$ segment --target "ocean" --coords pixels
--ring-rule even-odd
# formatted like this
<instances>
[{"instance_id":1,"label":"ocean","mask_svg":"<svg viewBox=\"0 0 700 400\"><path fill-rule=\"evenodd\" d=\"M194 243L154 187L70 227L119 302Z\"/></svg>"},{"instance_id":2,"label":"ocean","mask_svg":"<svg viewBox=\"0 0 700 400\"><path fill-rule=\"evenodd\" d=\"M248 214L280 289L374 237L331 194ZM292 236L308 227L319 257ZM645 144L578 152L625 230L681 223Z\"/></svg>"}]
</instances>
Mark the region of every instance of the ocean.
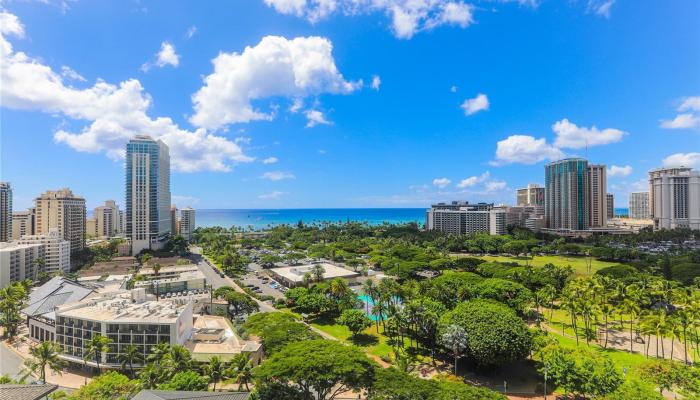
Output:
<instances>
[{"instance_id":1,"label":"ocean","mask_svg":"<svg viewBox=\"0 0 700 400\"><path fill-rule=\"evenodd\" d=\"M628 208L614 208L614 215L617 217L626 217L629 215L629 211Z\"/></svg>"},{"instance_id":2,"label":"ocean","mask_svg":"<svg viewBox=\"0 0 700 400\"><path fill-rule=\"evenodd\" d=\"M251 227L256 230L283 224L295 224L302 220L305 224L322 223L320 222L343 223L349 221L366 223L370 225L380 225L386 223L398 224L411 222L424 223L426 208L357 208L325 209L197 209L196 223L197 227L207 227L220 226L228 228L233 226L245 228Z\"/></svg>"}]
</instances>

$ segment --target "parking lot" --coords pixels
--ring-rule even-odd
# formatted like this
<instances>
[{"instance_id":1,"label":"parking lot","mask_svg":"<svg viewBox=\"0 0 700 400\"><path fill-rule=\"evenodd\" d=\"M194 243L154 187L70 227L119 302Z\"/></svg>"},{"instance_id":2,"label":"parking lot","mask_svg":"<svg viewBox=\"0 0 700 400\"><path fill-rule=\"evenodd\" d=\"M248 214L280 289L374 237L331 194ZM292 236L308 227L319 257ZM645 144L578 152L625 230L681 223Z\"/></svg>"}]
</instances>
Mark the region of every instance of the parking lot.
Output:
<instances>
[{"instance_id":1,"label":"parking lot","mask_svg":"<svg viewBox=\"0 0 700 400\"><path fill-rule=\"evenodd\" d=\"M285 298L284 293L287 289L263 273L259 273L259 277L256 276L255 272L249 272L241 278L244 285L253 290L260 295L269 295L276 299ZM259 288L256 291L255 287Z\"/></svg>"}]
</instances>

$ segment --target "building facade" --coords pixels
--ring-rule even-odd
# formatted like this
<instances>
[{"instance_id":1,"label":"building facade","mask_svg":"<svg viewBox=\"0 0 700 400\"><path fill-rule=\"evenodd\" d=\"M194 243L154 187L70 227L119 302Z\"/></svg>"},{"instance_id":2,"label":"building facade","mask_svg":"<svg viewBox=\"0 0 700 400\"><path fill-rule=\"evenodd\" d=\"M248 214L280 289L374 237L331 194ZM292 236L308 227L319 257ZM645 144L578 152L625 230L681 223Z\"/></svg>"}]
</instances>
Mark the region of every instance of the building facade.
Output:
<instances>
[{"instance_id":1,"label":"building facade","mask_svg":"<svg viewBox=\"0 0 700 400\"><path fill-rule=\"evenodd\" d=\"M634 192L629 194L629 218L632 219L645 220L650 218L649 197L649 192Z\"/></svg>"},{"instance_id":2,"label":"building facade","mask_svg":"<svg viewBox=\"0 0 700 400\"><path fill-rule=\"evenodd\" d=\"M180 212L180 233L188 242L192 240L193 234L196 227L195 224L195 210L191 207L185 207Z\"/></svg>"},{"instance_id":3,"label":"building facade","mask_svg":"<svg viewBox=\"0 0 700 400\"><path fill-rule=\"evenodd\" d=\"M13 230L12 225L12 189L9 182L0 182L0 242L7 242L11 240Z\"/></svg>"},{"instance_id":4,"label":"building facade","mask_svg":"<svg viewBox=\"0 0 700 400\"><path fill-rule=\"evenodd\" d=\"M655 230L662 229L689 228L695 230L700 229L700 172L687 167L671 167L653 170L649 172L649 183L650 187L649 198L649 207Z\"/></svg>"},{"instance_id":5,"label":"building facade","mask_svg":"<svg viewBox=\"0 0 700 400\"><path fill-rule=\"evenodd\" d=\"M179 228L178 211L176 205L172 205L170 210L171 220L171 233L173 236L179 234L180 234Z\"/></svg>"},{"instance_id":6,"label":"building facade","mask_svg":"<svg viewBox=\"0 0 700 400\"><path fill-rule=\"evenodd\" d=\"M43 261L40 272L53 273L59 272L64 273L70 272L70 259L71 251L70 242L64 239L56 229L52 229L47 235L25 235L16 242L22 244L41 244L45 246L45 251Z\"/></svg>"},{"instance_id":7,"label":"building facade","mask_svg":"<svg viewBox=\"0 0 700 400\"><path fill-rule=\"evenodd\" d=\"M516 200L517 206L544 206L545 202L545 188L537 184L529 184L526 188L517 189L516 194Z\"/></svg>"},{"instance_id":8,"label":"building facade","mask_svg":"<svg viewBox=\"0 0 700 400\"><path fill-rule=\"evenodd\" d=\"M471 204L467 202L454 202L450 203L439 203L432 206L426 213L426 229L431 230L438 230L446 233L453 234L487 233L492 234L505 234L507 231L507 215L502 209L494 209L493 203L479 203Z\"/></svg>"},{"instance_id":9,"label":"building facade","mask_svg":"<svg viewBox=\"0 0 700 400\"><path fill-rule=\"evenodd\" d=\"M42 244L23 244L2 242L0 245L0 288L7 286L12 282L21 281L25 279L36 280L40 269L40 265L45 256L45 246Z\"/></svg>"},{"instance_id":10,"label":"building facade","mask_svg":"<svg viewBox=\"0 0 700 400\"><path fill-rule=\"evenodd\" d=\"M596 165L588 164L588 199L589 221L588 227L591 228L605 227L607 224L607 200L606 165Z\"/></svg>"},{"instance_id":11,"label":"building facade","mask_svg":"<svg viewBox=\"0 0 700 400\"><path fill-rule=\"evenodd\" d=\"M545 215L547 228L561 230L583 230L588 229L590 220L589 209L589 188L588 179L589 173L587 160L578 158L558 160L545 166Z\"/></svg>"},{"instance_id":12,"label":"building facade","mask_svg":"<svg viewBox=\"0 0 700 400\"><path fill-rule=\"evenodd\" d=\"M35 226L36 222L35 215L35 208L31 208L26 211L17 211L12 213L12 240L16 240L20 239L23 235L35 235Z\"/></svg>"},{"instance_id":13,"label":"building facade","mask_svg":"<svg viewBox=\"0 0 700 400\"><path fill-rule=\"evenodd\" d=\"M136 136L126 144L126 237L131 240L133 253L137 254L146 249L161 249L169 237L172 229L170 213L171 202L170 187L170 165L169 150L166 144L160 140L156 141L147 136Z\"/></svg>"},{"instance_id":14,"label":"building facade","mask_svg":"<svg viewBox=\"0 0 700 400\"><path fill-rule=\"evenodd\" d=\"M607 193L606 198L606 205L607 211L606 215L608 220L612 219L616 216L614 211L615 207L614 202L614 195L610 193Z\"/></svg>"},{"instance_id":15,"label":"building facade","mask_svg":"<svg viewBox=\"0 0 700 400\"><path fill-rule=\"evenodd\" d=\"M71 253L81 252L85 247L86 231L86 211L85 200L81 197L75 196L70 189L65 188L57 191L48 191L35 199L36 217L35 235L46 235L53 229L57 229L63 239L70 241Z\"/></svg>"},{"instance_id":16,"label":"building facade","mask_svg":"<svg viewBox=\"0 0 700 400\"><path fill-rule=\"evenodd\" d=\"M120 215L120 211L115 201L113 200L107 200L103 206L100 206L94 209L93 216L95 219L96 236L100 238L108 238L116 236L122 233L121 228Z\"/></svg>"}]
</instances>

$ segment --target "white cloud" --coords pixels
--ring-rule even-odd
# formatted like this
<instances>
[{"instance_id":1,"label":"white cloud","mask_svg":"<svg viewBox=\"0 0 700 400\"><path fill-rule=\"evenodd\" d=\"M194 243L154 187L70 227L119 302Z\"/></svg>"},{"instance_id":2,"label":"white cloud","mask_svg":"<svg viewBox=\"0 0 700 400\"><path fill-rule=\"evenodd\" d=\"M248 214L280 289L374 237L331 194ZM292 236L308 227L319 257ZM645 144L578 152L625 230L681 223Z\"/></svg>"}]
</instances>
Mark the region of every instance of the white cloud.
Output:
<instances>
[{"instance_id":1,"label":"white cloud","mask_svg":"<svg viewBox=\"0 0 700 400\"><path fill-rule=\"evenodd\" d=\"M289 109L290 112L295 113L299 112L304 106L304 102L302 98L294 98L292 104Z\"/></svg>"},{"instance_id":2,"label":"white cloud","mask_svg":"<svg viewBox=\"0 0 700 400\"><path fill-rule=\"evenodd\" d=\"M187 172L205 170L228 171L233 164L252 161L237 144L223 137L210 134L203 130L189 131L181 128L168 117L151 118L146 114L152 103L152 99L138 80L129 79L117 85L98 80L93 86L85 88L66 87L62 77L48 66L22 52L13 52L12 47L5 39L4 34L22 35L23 30L17 18L7 13L1 13L0 43L3 53L0 59L0 95L2 99L2 107L13 109L36 110L52 114L60 114L79 121L89 121L80 133L72 133L62 128L53 135L56 142L64 143L78 151L95 153L102 152L114 159L122 158L126 142L136 134L145 134L164 141L170 147L171 163L174 169Z\"/></svg>"},{"instance_id":3,"label":"white cloud","mask_svg":"<svg viewBox=\"0 0 700 400\"><path fill-rule=\"evenodd\" d=\"M61 69L61 75L66 78L69 79L82 82L86 82L86 80L84 77L74 70L67 66L62 66Z\"/></svg>"},{"instance_id":4,"label":"white cloud","mask_svg":"<svg viewBox=\"0 0 700 400\"><path fill-rule=\"evenodd\" d=\"M458 188L463 188L472 187L480 183L482 183L488 180L490 176L490 175L489 171L485 172L479 176L472 176L468 178L461 180L457 185Z\"/></svg>"},{"instance_id":5,"label":"white cloud","mask_svg":"<svg viewBox=\"0 0 700 400\"><path fill-rule=\"evenodd\" d=\"M632 173L633 169L630 165L622 166L612 165L607 171L607 175L611 177L624 177L628 176Z\"/></svg>"},{"instance_id":6,"label":"white cloud","mask_svg":"<svg viewBox=\"0 0 700 400\"><path fill-rule=\"evenodd\" d=\"M269 157L267 158L266 158L262 161L264 165L265 164L274 164L278 162L278 158L276 157Z\"/></svg>"},{"instance_id":7,"label":"white cloud","mask_svg":"<svg viewBox=\"0 0 700 400\"><path fill-rule=\"evenodd\" d=\"M279 199L284 193L285 192L277 191L272 191L274 192L259 195L258 198L264 200L272 200Z\"/></svg>"},{"instance_id":8,"label":"white cloud","mask_svg":"<svg viewBox=\"0 0 700 400\"><path fill-rule=\"evenodd\" d=\"M556 135L554 146L561 148L581 149L582 148L619 142L626 133L618 129L610 128L599 130L594 126L590 128L583 127L579 127L566 118L553 124L552 129Z\"/></svg>"},{"instance_id":9,"label":"white cloud","mask_svg":"<svg viewBox=\"0 0 700 400\"><path fill-rule=\"evenodd\" d=\"M597 15L602 16L606 18L610 17L611 8L615 2L615 0L588 0L588 10L593 12Z\"/></svg>"},{"instance_id":10,"label":"white cloud","mask_svg":"<svg viewBox=\"0 0 700 400\"><path fill-rule=\"evenodd\" d=\"M322 112L317 110L307 110L305 113L307 120L306 128L310 128L314 127L318 125L329 125L332 123L327 120Z\"/></svg>"},{"instance_id":11,"label":"white cloud","mask_svg":"<svg viewBox=\"0 0 700 400\"><path fill-rule=\"evenodd\" d=\"M187 39L191 39L196 33L197 31L197 27L195 26L190 26L187 31L186 34Z\"/></svg>"},{"instance_id":12,"label":"white cloud","mask_svg":"<svg viewBox=\"0 0 700 400\"><path fill-rule=\"evenodd\" d=\"M450 90L452 93L456 93L458 91L458 87L453 85L454 86L451 86Z\"/></svg>"},{"instance_id":13,"label":"white cloud","mask_svg":"<svg viewBox=\"0 0 700 400\"><path fill-rule=\"evenodd\" d=\"M371 82L370 87L375 90L378 91L380 87L381 83L381 79L378 75L374 75Z\"/></svg>"},{"instance_id":14,"label":"white cloud","mask_svg":"<svg viewBox=\"0 0 700 400\"><path fill-rule=\"evenodd\" d=\"M670 120L661 120L660 127L668 129L685 129L699 127L700 125L700 96L691 96L683 99L681 103L677 108L678 113L674 119Z\"/></svg>"},{"instance_id":15,"label":"white cloud","mask_svg":"<svg viewBox=\"0 0 700 400\"><path fill-rule=\"evenodd\" d=\"M451 182L451 180L447 178L437 178L432 181L432 183L433 185L438 187L441 188L447 187Z\"/></svg>"},{"instance_id":16,"label":"white cloud","mask_svg":"<svg viewBox=\"0 0 700 400\"><path fill-rule=\"evenodd\" d=\"M489 109L489 102L488 97L484 94L480 93L474 98L470 99L466 99L461 106L464 111L465 115L471 115L475 113L480 111Z\"/></svg>"},{"instance_id":17,"label":"white cloud","mask_svg":"<svg viewBox=\"0 0 700 400\"><path fill-rule=\"evenodd\" d=\"M159 51L156 55L156 60L152 63L148 62L143 64L141 67L141 71L147 72L151 67L156 66L161 68L168 65L175 67L179 66L179 56L176 52L175 47L169 42L165 41L161 43L161 47Z\"/></svg>"},{"instance_id":18,"label":"white cloud","mask_svg":"<svg viewBox=\"0 0 700 400\"><path fill-rule=\"evenodd\" d=\"M700 111L700 96L691 96L693 97L688 97L684 99L680 106L678 107L678 111L681 112L692 110L693 111Z\"/></svg>"},{"instance_id":19,"label":"white cloud","mask_svg":"<svg viewBox=\"0 0 700 400\"><path fill-rule=\"evenodd\" d=\"M489 193L498 192L507 188L507 183L503 181L490 181L485 183L485 189L487 193Z\"/></svg>"},{"instance_id":20,"label":"white cloud","mask_svg":"<svg viewBox=\"0 0 700 400\"><path fill-rule=\"evenodd\" d=\"M662 164L666 167L683 166L696 168L700 168L700 152L691 152L689 153L679 153L673 154L663 159Z\"/></svg>"},{"instance_id":21,"label":"white cloud","mask_svg":"<svg viewBox=\"0 0 700 400\"><path fill-rule=\"evenodd\" d=\"M304 18L314 23L326 18L337 11L345 15L351 16L360 14L383 13L391 19L392 31L396 37L406 39L421 31L430 30L443 25L451 25L465 28L473 22L473 7L460 0L265 0L266 4L280 13Z\"/></svg>"},{"instance_id":22,"label":"white cloud","mask_svg":"<svg viewBox=\"0 0 700 400\"><path fill-rule=\"evenodd\" d=\"M512 135L507 138L497 143L496 160L489 163L492 165L504 165L513 163L532 164L545 160L554 160L562 158L564 155L561 150L547 143L544 138L537 139L532 136L524 135Z\"/></svg>"},{"instance_id":23,"label":"white cloud","mask_svg":"<svg viewBox=\"0 0 700 400\"><path fill-rule=\"evenodd\" d=\"M670 120L662 120L660 126L667 129L686 129L695 127L700 126L700 118L691 113L685 113L681 114L678 114L674 119Z\"/></svg>"},{"instance_id":24,"label":"white cloud","mask_svg":"<svg viewBox=\"0 0 700 400\"><path fill-rule=\"evenodd\" d=\"M196 197L183 195L171 195L171 200L173 204L178 204L182 206L192 206L198 203L200 199Z\"/></svg>"},{"instance_id":25,"label":"white cloud","mask_svg":"<svg viewBox=\"0 0 700 400\"><path fill-rule=\"evenodd\" d=\"M329 39L318 37L299 37L291 40L277 36L266 36L254 47L246 47L242 53L221 53L213 60L214 72L204 78L204 86L192 96L195 112L189 121L196 126L213 129L220 128L228 124L273 119L273 114L254 109L253 101L277 96L290 97L302 97L326 93L341 94L350 93L361 87L361 82L347 82L336 67L332 54L332 45Z\"/></svg>"},{"instance_id":26,"label":"white cloud","mask_svg":"<svg viewBox=\"0 0 700 400\"><path fill-rule=\"evenodd\" d=\"M272 172L267 172L262 175L261 178L273 181L278 181L288 179L295 179L295 175L289 172L279 171L270 171Z\"/></svg>"}]
</instances>

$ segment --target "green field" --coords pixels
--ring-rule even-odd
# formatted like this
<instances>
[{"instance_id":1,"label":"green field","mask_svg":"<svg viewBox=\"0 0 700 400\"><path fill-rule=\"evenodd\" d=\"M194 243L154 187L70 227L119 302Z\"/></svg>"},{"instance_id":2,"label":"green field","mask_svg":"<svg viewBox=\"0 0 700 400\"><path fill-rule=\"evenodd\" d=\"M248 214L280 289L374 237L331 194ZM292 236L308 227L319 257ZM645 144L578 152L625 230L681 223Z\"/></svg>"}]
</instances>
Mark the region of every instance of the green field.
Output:
<instances>
[{"instance_id":1,"label":"green field","mask_svg":"<svg viewBox=\"0 0 700 400\"><path fill-rule=\"evenodd\" d=\"M386 357L393 353L392 347L387 342L387 337L380 333L381 329L381 324L378 331L376 324L365 330L355 338L351 338L351 333L349 329L343 325L337 324L332 321L324 321L318 320L311 323L312 326L335 337L343 342L355 345L364 349L370 354L380 357Z\"/></svg>"},{"instance_id":2,"label":"green field","mask_svg":"<svg viewBox=\"0 0 700 400\"><path fill-rule=\"evenodd\" d=\"M515 262L522 265L529 265L537 267L550 263L559 266L571 266L575 274L581 276L588 275L587 257L583 256L565 256L555 255L524 257L496 256L486 255L478 258L489 261L510 262ZM594 273L598 270L609 266L622 264L618 262L613 262L601 261L593 258L591 264L591 273Z\"/></svg>"}]
</instances>

